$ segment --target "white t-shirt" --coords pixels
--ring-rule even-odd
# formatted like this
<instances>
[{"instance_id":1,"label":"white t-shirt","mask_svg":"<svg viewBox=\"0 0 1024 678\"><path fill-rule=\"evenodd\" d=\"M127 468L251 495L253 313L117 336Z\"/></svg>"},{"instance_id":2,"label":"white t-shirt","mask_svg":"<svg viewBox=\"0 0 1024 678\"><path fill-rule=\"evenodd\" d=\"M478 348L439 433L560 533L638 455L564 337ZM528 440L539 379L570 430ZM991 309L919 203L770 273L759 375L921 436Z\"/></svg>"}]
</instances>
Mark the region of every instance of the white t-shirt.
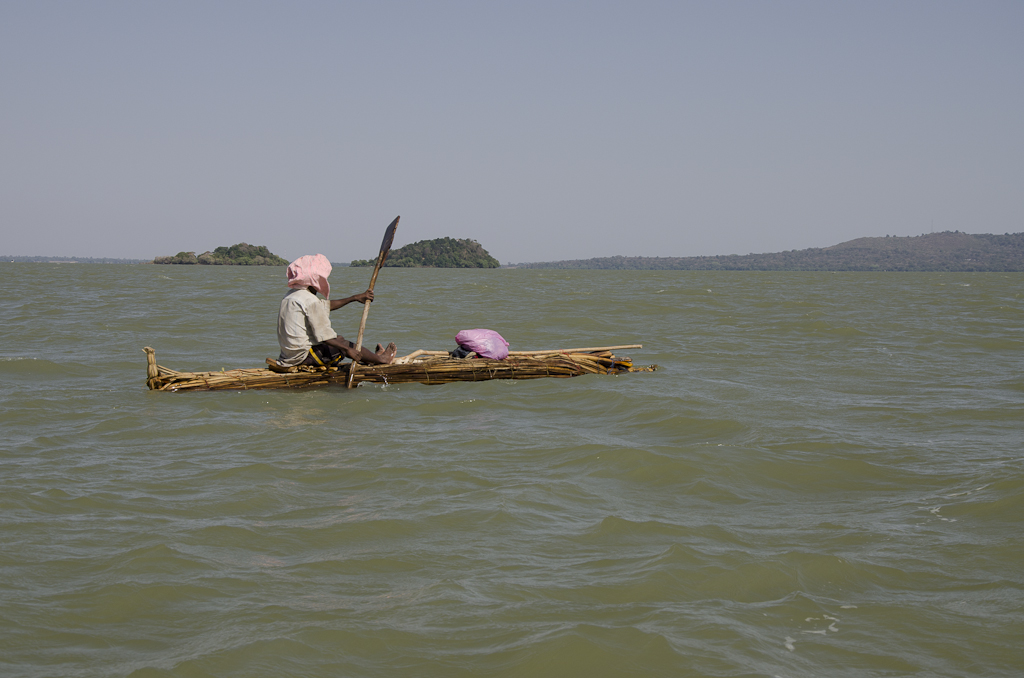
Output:
<instances>
[{"instance_id":1,"label":"white t-shirt","mask_svg":"<svg viewBox=\"0 0 1024 678\"><path fill-rule=\"evenodd\" d=\"M339 336L331 327L330 318L330 302L311 293L306 289L290 289L281 302L277 330L279 343L281 350L278 363L285 366L299 365L304 361L311 346Z\"/></svg>"}]
</instances>

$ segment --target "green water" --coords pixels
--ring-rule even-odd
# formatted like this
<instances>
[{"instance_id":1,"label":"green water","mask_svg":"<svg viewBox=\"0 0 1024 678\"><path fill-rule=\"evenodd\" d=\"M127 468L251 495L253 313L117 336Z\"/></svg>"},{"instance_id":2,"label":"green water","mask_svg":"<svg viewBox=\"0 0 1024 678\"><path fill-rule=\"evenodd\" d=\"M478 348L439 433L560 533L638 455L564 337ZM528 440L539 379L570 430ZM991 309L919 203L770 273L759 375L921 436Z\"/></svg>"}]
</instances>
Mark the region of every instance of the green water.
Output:
<instances>
[{"instance_id":1,"label":"green water","mask_svg":"<svg viewBox=\"0 0 1024 678\"><path fill-rule=\"evenodd\" d=\"M144 345L153 346L159 363L182 371L257 366L276 352L275 313L284 290L283 269L6 263L0 274L0 676L1019 676L1024 669L1024 275L701 272L384 270L369 317L367 341L397 341L401 352L452 347L457 330L483 326L499 330L516 349L643 343L633 361L663 366L658 373L510 382L178 394L146 391ZM370 271L337 269L331 279L336 296L364 289ZM354 337L359 308L334 312L335 329Z\"/></svg>"}]
</instances>

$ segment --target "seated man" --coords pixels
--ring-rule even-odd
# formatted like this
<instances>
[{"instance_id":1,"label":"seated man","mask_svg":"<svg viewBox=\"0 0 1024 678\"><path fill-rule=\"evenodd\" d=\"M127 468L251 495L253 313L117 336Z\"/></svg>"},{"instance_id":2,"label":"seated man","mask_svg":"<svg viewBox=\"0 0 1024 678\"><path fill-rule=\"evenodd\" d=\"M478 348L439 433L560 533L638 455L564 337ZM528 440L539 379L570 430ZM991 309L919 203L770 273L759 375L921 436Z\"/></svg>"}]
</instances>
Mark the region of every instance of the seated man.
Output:
<instances>
[{"instance_id":1,"label":"seated man","mask_svg":"<svg viewBox=\"0 0 1024 678\"><path fill-rule=\"evenodd\" d=\"M364 347L357 354L353 343L338 335L331 327L329 312L355 301L364 302L374 300L371 290L339 300L329 300L330 286L327 279L332 269L329 260L321 254L303 256L289 264L287 271L288 286L292 288L281 301L277 331L281 351L277 363L281 366L309 365L334 366L346 357L368 364L390 364L394 359L397 349L393 341L385 349L378 343L376 353ZM317 297L317 291L323 295L323 299Z\"/></svg>"}]
</instances>

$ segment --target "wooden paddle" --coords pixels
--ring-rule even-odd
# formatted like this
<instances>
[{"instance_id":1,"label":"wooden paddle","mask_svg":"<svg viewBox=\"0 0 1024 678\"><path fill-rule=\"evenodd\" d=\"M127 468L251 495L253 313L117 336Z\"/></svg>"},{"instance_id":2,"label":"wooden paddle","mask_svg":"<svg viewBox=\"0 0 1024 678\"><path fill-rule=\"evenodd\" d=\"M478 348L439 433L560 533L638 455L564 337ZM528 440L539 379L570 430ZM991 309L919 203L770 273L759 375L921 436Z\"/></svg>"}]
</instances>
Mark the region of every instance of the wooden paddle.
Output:
<instances>
[{"instance_id":1,"label":"wooden paddle","mask_svg":"<svg viewBox=\"0 0 1024 678\"><path fill-rule=\"evenodd\" d=\"M395 231L400 218L400 215L390 224L385 233L369 285L369 291L373 291L377 276L387 257L394 238ZM357 355L361 352L364 331L371 302L365 301L355 349ZM358 361L354 359L350 365L346 384L347 388L352 388L354 375Z\"/></svg>"}]
</instances>

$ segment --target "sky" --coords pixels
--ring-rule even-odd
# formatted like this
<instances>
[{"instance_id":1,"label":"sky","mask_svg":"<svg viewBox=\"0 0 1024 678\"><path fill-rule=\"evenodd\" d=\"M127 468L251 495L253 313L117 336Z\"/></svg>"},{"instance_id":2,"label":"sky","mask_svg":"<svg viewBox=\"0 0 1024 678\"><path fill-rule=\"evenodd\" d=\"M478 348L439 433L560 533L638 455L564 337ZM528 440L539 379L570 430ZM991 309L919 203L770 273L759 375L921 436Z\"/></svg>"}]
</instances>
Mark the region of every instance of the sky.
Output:
<instances>
[{"instance_id":1,"label":"sky","mask_svg":"<svg viewBox=\"0 0 1024 678\"><path fill-rule=\"evenodd\" d=\"M504 264L608 256L689 256L769 252L827 246L860 237L956 230L977 233L1024 232L1024 2L915 1L771 2L438 1L434 2L189 2L23 2L0 0L0 254L145 258L248 241L290 259L317 251L337 262L374 257L389 221L402 215L394 246L442 236L475 239Z\"/></svg>"}]
</instances>

